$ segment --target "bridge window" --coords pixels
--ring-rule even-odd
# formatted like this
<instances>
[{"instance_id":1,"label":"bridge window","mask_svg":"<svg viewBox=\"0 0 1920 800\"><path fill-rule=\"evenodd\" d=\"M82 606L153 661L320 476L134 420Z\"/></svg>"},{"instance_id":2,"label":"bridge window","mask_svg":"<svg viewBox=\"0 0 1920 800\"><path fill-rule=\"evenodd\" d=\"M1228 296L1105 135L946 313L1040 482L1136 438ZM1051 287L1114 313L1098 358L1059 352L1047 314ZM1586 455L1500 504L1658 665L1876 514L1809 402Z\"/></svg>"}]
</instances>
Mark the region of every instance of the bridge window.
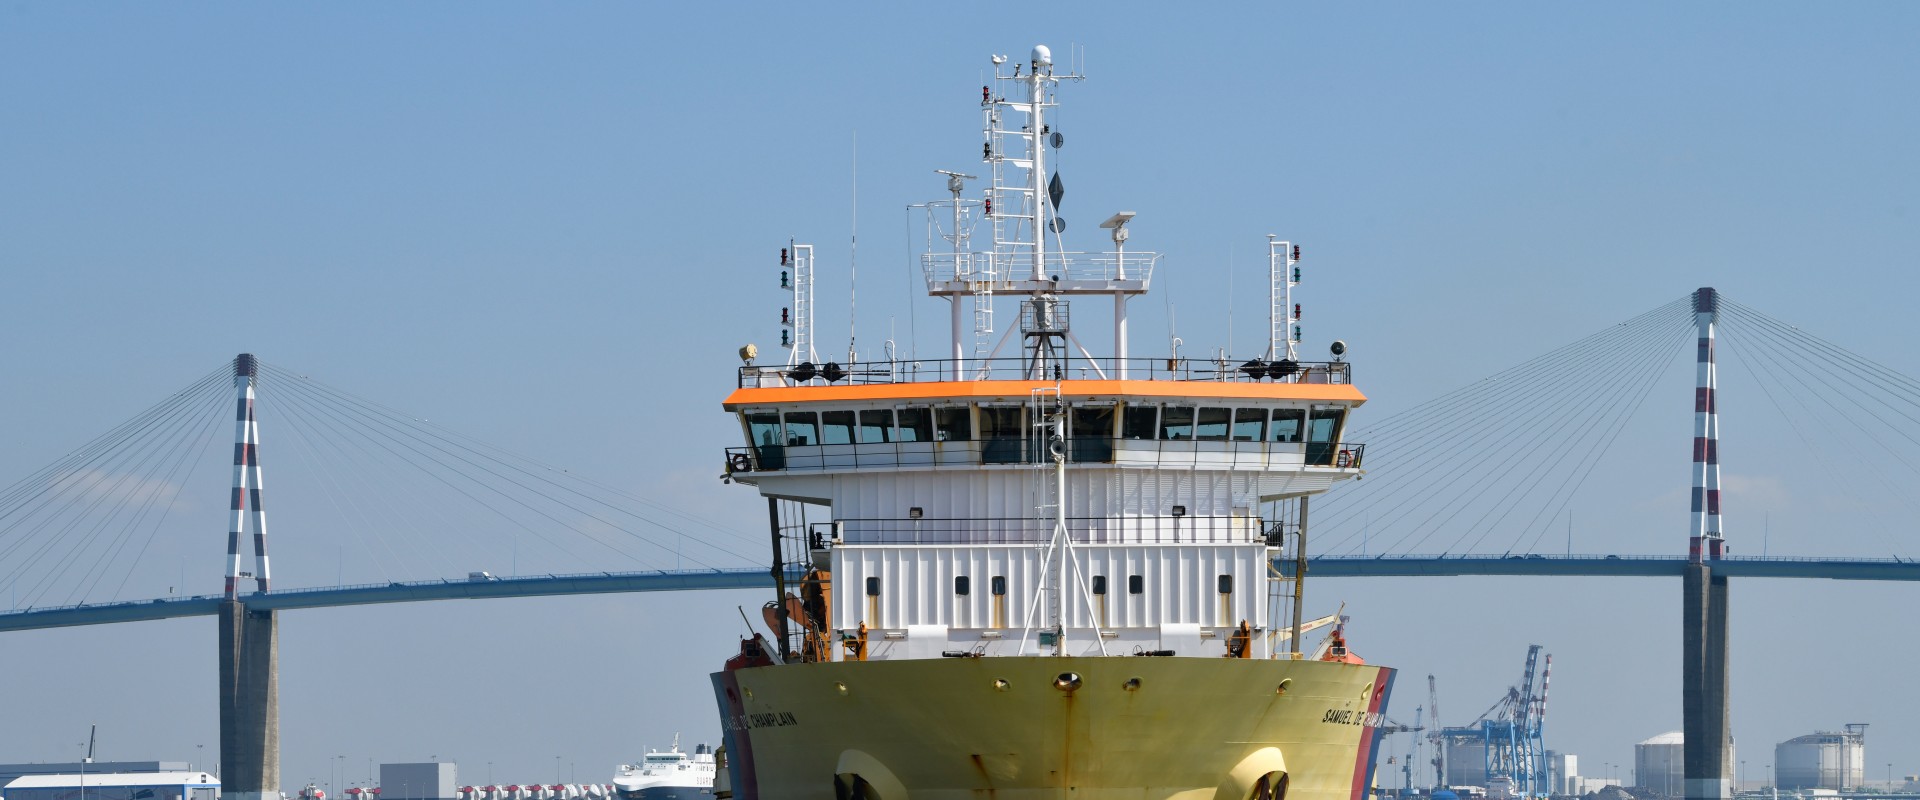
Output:
<instances>
[{"instance_id":1,"label":"bridge window","mask_svg":"<svg viewBox=\"0 0 1920 800\"><path fill-rule=\"evenodd\" d=\"M790 446L807 446L819 444L818 415L814 412L789 412L784 415L786 428L786 444Z\"/></svg>"},{"instance_id":2,"label":"bridge window","mask_svg":"<svg viewBox=\"0 0 1920 800\"><path fill-rule=\"evenodd\" d=\"M1230 409L1204 407L1199 409L1195 430L1195 438L1202 441L1226 441L1228 437L1231 415Z\"/></svg>"},{"instance_id":3,"label":"bridge window","mask_svg":"<svg viewBox=\"0 0 1920 800\"><path fill-rule=\"evenodd\" d=\"M993 576L990 581L990 589L993 596L1005 596L1007 592L1006 578L1003 576Z\"/></svg>"},{"instance_id":4,"label":"bridge window","mask_svg":"<svg viewBox=\"0 0 1920 800\"><path fill-rule=\"evenodd\" d=\"M966 596L970 594L970 578L967 576L956 576L954 579L954 591L956 595Z\"/></svg>"},{"instance_id":5,"label":"bridge window","mask_svg":"<svg viewBox=\"0 0 1920 800\"><path fill-rule=\"evenodd\" d=\"M822 425L821 444L838 445L854 443L855 411L828 411L822 413Z\"/></svg>"},{"instance_id":6,"label":"bridge window","mask_svg":"<svg viewBox=\"0 0 1920 800\"><path fill-rule=\"evenodd\" d=\"M1139 595L1144 593L1144 578L1140 575L1130 575L1128 579L1128 593L1134 595Z\"/></svg>"},{"instance_id":7,"label":"bridge window","mask_svg":"<svg viewBox=\"0 0 1920 800\"><path fill-rule=\"evenodd\" d=\"M876 597L880 595L880 577L867 577L865 580L865 594L870 597Z\"/></svg>"},{"instance_id":8,"label":"bridge window","mask_svg":"<svg viewBox=\"0 0 1920 800\"><path fill-rule=\"evenodd\" d=\"M1237 442L1258 442L1264 440L1268 410L1261 408L1235 408L1231 439Z\"/></svg>"},{"instance_id":9,"label":"bridge window","mask_svg":"<svg viewBox=\"0 0 1920 800\"><path fill-rule=\"evenodd\" d=\"M950 406L935 409L937 429L937 441L969 441L972 437L971 407L965 406Z\"/></svg>"},{"instance_id":10,"label":"bridge window","mask_svg":"<svg viewBox=\"0 0 1920 800\"><path fill-rule=\"evenodd\" d=\"M982 437L987 440L1002 439L1022 439L1023 431L1022 423L1024 408L1020 406L980 406Z\"/></svg>"},{"instance_id":11,"label":"bridge window","mask_svg":"<svg viewBox=\"0 0 1920 800\"><path fill-rule=\"evenodd\" d=\"M1104 575L1096 575L1092 577L1091 586L1092 594L1102 596L1107 595L1107 577Z\"/></svg>"},{"instance_id":12,"label":"bridge window","mask_svg":"<svg viewBox=\"0 0 1920 800\"><path fill-rule=\"evenodd\" d=\"M1130 440L1151 440L1155 438L1159 409L1157 405L1148 404L1130 405L1124 409L1121 437Z\"/></svg>"},{"instance_id":13,"label":"bridge window","mask_svg":"<svg viewBox=\"0 0 1920 800\"><path fill-rule=\"evenodd\" d=\"M1279 443L1295 443L1302 441L1300 437L1305 418L1305 412L1300 409L1275 409L1272 413L1272 419L1268 431L1268 441Z\"/></svg>"},{"instance_id":14,"label":"bridge window","mask_svg":"<svg viewBox=\"0 0 1920 800\"><path fill-rule=\"evenodd\" d=\"M1114 434L1114 407L1110 405L1090 405L1073 408L1070 435L1077 438L1111 438Z\"/></svg>"},{"instance_id":15,"label":"bridge window","mask_svg":"<svg viewBox=\"0 0 1920 800\"><path fill-rule=\"evenodd\" d=\"M1233 576L1230 574L1221 574L1217 576L1217 589L1219 594L1231 594L1233 590Z\"/></svg>"},{"instance_id":16,"label":"bridge window","mask_svg":"<svg viewBox=\"0 0 1920 800\"><path fill-rule=\"evenodd\" d=\"M1308 441L1315 443L1331 443L1336 441L1339 428L1344 416L1345 410L1336 408L1314 410L1308 426Z\"/></svg>"},{"instance_id":17,"label":"bridge window","mask_svg":"<svg viewBox=\"0 0 1920 800\"><path fill-rule=\"evenodd\" d=\"M932 428L930 410L925 408L903 407L897 409L898 425L898 442L921 442L932 441Z\"/></svg>"},{"instance_id":18,"label":"bridge window","mask_svg":"<svg viewBox=\"0 0 1920 800\"><path fill-rule=\"evenodd\" d=\"M1165 440L1187 440L1192 438L1193 433L1194 411L1192 407L1168 405L1161 409L1159 429L1159 438Z\"/></svg>"},{"instance_id":19,"label":"bridge window","mask_svg":"<svg viewBox=\"0 0 1920 800\"><path fill-rule=\"evenodd\" d=\"M980 406L981 436L986 444L982 452L982 462L990 464L1022 463L1021 443L1023 432L1022 424L1024 408L1020 406Z\"/></svg>"},{"instance_id":20,"label":"bridge window","mask_svg":"<svg viewBox=\"0 0 1920 800\"><path fill-rule=\"evenodd\" d=\"M1073 408L1071 414L1070 447L1071 457L1075 462L1102 463L1112 461L1114 428L1114 407L1110 405L1092 405Z\"/></svg>"},{"instance_id":21,"label":"bridge window","mask_svg":"<svg viewBox=\"0 0 1920 800\"><path fill-rule=\"evenodd\" d=\"M859 412L859 442L864 443L886 443L892 441L893 413L889 408L880 410L866 410Z\"/></svg>"},{"instance_id":22,"label":"bridge window","mask_svg":"<svg viewBox=\"0 0 1920 800\"><path fill-rule=\"evenodd\" d=\"M780 418L778 412L754 412L745 415L749 430L750 443L756 446L774 446L784 444L780 429Z\"/></svg>"},{"instance_id":23,"label":"bridge window","mask_svg":"<svg viewBox=\"0 0 1920 800\"><path fill-rule=\"evenodd\" d=\"M1318 466L1328 466L1333 464L1340 425L1344 417L1345 409L1340 408L1314 409L1309 418L1307 433L1306 464Z\"/></svg>"}]
</instances>

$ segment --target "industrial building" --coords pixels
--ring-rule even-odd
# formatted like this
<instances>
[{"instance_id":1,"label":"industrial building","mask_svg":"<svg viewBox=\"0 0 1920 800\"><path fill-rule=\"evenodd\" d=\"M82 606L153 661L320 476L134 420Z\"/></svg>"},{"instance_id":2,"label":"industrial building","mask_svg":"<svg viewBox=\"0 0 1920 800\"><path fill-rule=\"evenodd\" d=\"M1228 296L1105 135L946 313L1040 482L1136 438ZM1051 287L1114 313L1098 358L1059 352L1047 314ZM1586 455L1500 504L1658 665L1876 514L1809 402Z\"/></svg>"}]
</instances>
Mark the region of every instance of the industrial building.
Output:
<instances>
[{"instance_id":1,"label":"industrial building","mask_svg":"<svg viewBox=\"0 0 1920 800\"><path fill-rule=\"evenodd\" d=\"M1549 750L1546 754L1549 792L1553 795L1565 796L1582 794L1577 755Z\"/></svg>"},{"instance_id":2,"label":"industrial building","mask_svg":"<svg viewBox=\"0 0 1920 800\"><path fill-rule=\"evenodd\" d=\"M1782 790L1816 789L1847 790L1865 785L1864 737L1867 724L1847 724L1843 732L1819 732L1794 738L1775 747L1775 784Z\"/></svg>"},{"instance_id":3,"label":"industrial building","mask_svg":"<svg viewBox=\"0 0 1920 800\"><path fill-rule=\"evenodd\" d=\"M194 764L182 761L89 761L84 763L80 762L55 762L0 764L0 787L23 775L47 775L89 773L87 774L128 773L185 772L194 770Z\"/></svg>"},{"instance_id":4,"label":"industrial building","mask_svg":"<svg viewBox=\"0 0 1920 800\"><path fill-rule=\"evenodd\" d=\"M396 763L380 765L380 800L455 800L458 788L455 764L448 762L423 762L419 763Z\"/></svg>"},{"instance_id":5,"label":"industrial building","mask_svg":"<svg viewBox=\"0 0 1920 800\"><path fill-rule=\"evenodd\" d=\"M9 781L0 792L8 800L70 800L82 795L89 800L217 800L220 781L205 772L190 771L89 773L38 774L24 775Z\"/></svg>"}]
</instances>

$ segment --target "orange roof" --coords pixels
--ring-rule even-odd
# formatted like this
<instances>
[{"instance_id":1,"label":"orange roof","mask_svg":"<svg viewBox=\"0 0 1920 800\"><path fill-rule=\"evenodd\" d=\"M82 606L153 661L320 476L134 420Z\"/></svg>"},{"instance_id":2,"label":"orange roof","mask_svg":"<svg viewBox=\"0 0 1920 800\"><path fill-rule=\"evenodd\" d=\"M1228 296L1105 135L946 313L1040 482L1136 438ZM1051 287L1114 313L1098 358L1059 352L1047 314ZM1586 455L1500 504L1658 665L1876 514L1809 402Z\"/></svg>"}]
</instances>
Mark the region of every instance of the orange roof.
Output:
<instances>
[{"instance_id":1,"label":"orange roof","mask_svg":"<svg viewBox=\"0 0 1920 800\"><path fill-rule=\"evenodd\" d=\"M1004 398L1025 401L1034 389L1055 386L1051 381L983 380L885 384L737 388L722 404L729 412L747 406L823 402L897 401ZM1215 399L1290 400L1313 402L1344 402L1357 406L1367 401L1364 395L1350 384L1124 380L1065 380L1057 382L1062 394L1068 397L1131 397Z\"/></svg>"}]
</instances>

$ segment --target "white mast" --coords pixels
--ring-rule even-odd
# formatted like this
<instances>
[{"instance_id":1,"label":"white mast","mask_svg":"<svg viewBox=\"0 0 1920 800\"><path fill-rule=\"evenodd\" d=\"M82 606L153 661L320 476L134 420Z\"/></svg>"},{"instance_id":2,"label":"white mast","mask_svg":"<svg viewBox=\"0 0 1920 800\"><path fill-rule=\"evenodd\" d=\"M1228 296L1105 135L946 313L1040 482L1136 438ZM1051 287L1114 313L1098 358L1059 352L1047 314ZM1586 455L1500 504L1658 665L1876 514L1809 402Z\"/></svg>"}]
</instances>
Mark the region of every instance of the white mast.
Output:
<instances>
[{"instance_id":1,"label":"white mast","mask_svg":"<svg viewBox=\"0 0 1920 800\"><path fill-rule=\"evenodd\" d=\"M1026 135L1031 163L1029 174L1033 234L1032 271L1031 279L1036 282L1047 280L1045 261L1047 210L1045 180L1043 133L1047 130L1043 118L1047 84L1052 81L1052 64L1050 51L1045 45L1036 45L1031 52L1029 82L1029 125Z\"/></svg>"},{"instance_id":2,"label":"white mast","mask_svg":"<svg viewBox=\"0 0 1920 800\"><path fill-rule=\"evenodd\" d=\"M934 170L939 174L947 176L947 187L952 197L951 227L946 238L950 241L957 279L965 280L971 277L976 288L973 293L976 340L992 330L991 282L974 275L970 255L967 251L968 239L962 198L966 180L976 179L976 176L949 170ZM966 357L964 315L965 301L962 295L949 295L951 316L952 380L965 379L965 361Z\"/></svg>"},{"instance_id":3,"label":"white mast","mask_svg":"<svg viewBox=\"0 0 1920 800\"><path fill-rule=\"evenodd\" d=\"M792 301L788 311L784 313L782 323L793 328L787 367L794 367L804 362L815 362L819 360L814 348L813 324L814 310L813 290L814 286L814 265L813 246L809 244L797 244L790 241L789 248L782 251L783 266L790 266L793 274L791 284Z\"/></svg>"},{"instance_id":4,"label":"white mast","mask_svg":"<svg viewBox=\"0 0 1920 800\"><path fill-rule=\"evenodd\" d=\"M1026 63L994 54L992 81L982 87L984 193L978 201L953 200L951 224L946 220L945 201L909 206L928 213L927 247L920 257L928 294L950 300L952 380L1002 377L1007 368L990 363L1010 343L1030 344L1031 337L1018 337L1012 328L992 342L994 294L1024 294L1022 313L1039 302L1062 324L1043 338L1053 349L1044 361L1050 377L1075 354L1086 359L1084 369L1101 379L1124 377L1127 340L1126 299L1147 292L1158 254L1125 252L1126 222L1134 213L1122 212L1100 227L1113 229L1115 252L1068 253L1059 246L1065 222L1058 214L1057 199L1047 169L1046 150L1063 146L1064 137L1048 122L1060 81L1083 79L1083 75L1056 72L1048 47L1036 45ZM1089 352L1065 326L1069 295L1108 295L1114 297L1115 321L1113 350L1101 355ZM989 224L990 245L972 252L963 232L968 222L963 206L978 204L980 219ZM962 296L973 297L972 355L968 355ZM943 170L953 192L968 177ZM952 224L954 232L937 238L934 232ZM1114 370L1106 369L1107 355L1115 357ZM1021 374L1032 372L1032 363L1023 363ZM950 247L938 247L938 238L947 238Z\"/></svg>"},{"instance_id":5,"label":"white mast","mask_svg":"<svg viewBox=\"0 0 1920 800\"><path fill-rule=\"evenodd\" d=\"M1287 241L1279 240L1275 234L1268 234L1271 292L1270 325L1270 343L1267 353L1269 359L1297 360L1297 346L1300 340L1298 308L1293 304L1291 293L1298 280L1296 264L1299 258L1298 248Z\"/></svg>"}]
</instances>

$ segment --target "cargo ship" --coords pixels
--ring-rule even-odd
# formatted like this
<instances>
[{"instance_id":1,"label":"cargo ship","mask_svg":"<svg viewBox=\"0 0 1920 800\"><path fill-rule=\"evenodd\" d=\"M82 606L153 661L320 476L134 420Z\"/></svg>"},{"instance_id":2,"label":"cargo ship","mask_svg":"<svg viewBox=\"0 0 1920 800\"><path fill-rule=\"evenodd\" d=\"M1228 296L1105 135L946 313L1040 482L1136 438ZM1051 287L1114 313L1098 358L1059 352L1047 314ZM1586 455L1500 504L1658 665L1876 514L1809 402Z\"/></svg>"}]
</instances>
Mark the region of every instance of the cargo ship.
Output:
<instances>
[{"instance_id":1,"label":"cargo ship","mask_svg":"<svg viewBox=\"0 0 1920 800\"><path fill-rule=\"evenodd\" d=\"M981 176L941 169L948 197L911 207L926 220L921 268L929 296L949 303L951 348L931 358L823 359L813 322L814 248L791 240L779 252L783 358L763 364L750 344L724 409L737 417L744 445L727 448L726 480L756 488L767 503L774 592L756 632L711 677L724 733L720 794L746 800L1059 799L1363 800L1395 671L1359 659L1337 627L1318 653L1301 651L1303 585L1276 563L1303 560L1309 499L1363 473L1363 446L1342 439L1350 413L1365 403L1338 342L1331 361L1300 360L1299 247L1267 236L1272 307L1264 353L1249 360L1130 354L1127 304L1148 293L1160 255L1126 247L1134 212L1116 212L1098 227L1112 250L1067 250L1062 177L1047 166L1065 136L1055 125L1061 88L1082 78L1037 46L1026 59L992 56L991 82L980 90ZM1081 343L1096 336L1069 313L1078 301L1111 333L1111 352L1097 356Z\"/></svg>"}]
</instances>

